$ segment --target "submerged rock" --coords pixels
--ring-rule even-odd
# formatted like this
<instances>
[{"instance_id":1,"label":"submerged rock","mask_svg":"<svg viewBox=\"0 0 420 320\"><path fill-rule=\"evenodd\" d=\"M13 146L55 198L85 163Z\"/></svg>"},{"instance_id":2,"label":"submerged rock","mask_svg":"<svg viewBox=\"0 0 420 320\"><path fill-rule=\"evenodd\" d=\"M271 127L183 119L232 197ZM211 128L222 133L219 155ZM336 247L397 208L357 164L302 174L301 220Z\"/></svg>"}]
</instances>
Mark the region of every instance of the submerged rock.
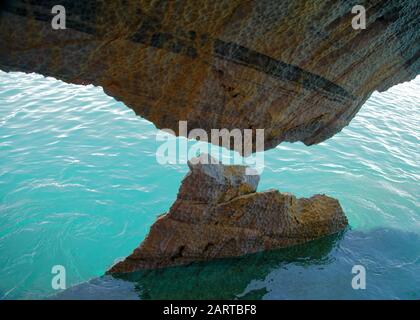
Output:
<instances>
[{"instance_id":1,"label":"submerged rock","mask_svg":"<svg viewBox=\"0 0 420 320\"><path fill-rule=\"evenodd\" d=\"M259 176L245 174L246 166L228 166L218 163L214 160L206 162L208 155L202 155L189 162L190 171L184 179L175 202L168 212L157 219L143 243L127 258L113 266L108 272L113 273L131 272L141 269L159 268L206 260L239 256L260 251L292 246L338 232L346 228L348 222L338 201L325 195L315 195L310 198L297 198L292 195L274 190L256 192Z\"/></svg>"},{"instance_id":2,"label":"submerged rock","mask_svg":"<svg viewBox=\"0 0 420 320\"><path fill-rule=\"evenodd\" d=\"M283 141L302 141L308 145L318 143L332 136L348 124L374 90L383 91L395 84L413 79L420 71L420 20L418 0L379 0L361 1L366 10L366 29L352 29L352 7L360 3L352 1L311 0L307 1L285 0L245 1L241 0L197 1L144 0L86 1L62 0L58 3L66 8L66 30L54 30L51 26L53 1L2 0L0 4L0 69L40 73L72 83L101 85L106 93L122 101L139 115L151 121L159 128L169 128L179 135L179 120L187 120L189 129L200 128L210 134L211 129L265 129L264 148L269 150Z\"/></svg>"}]
</instances>

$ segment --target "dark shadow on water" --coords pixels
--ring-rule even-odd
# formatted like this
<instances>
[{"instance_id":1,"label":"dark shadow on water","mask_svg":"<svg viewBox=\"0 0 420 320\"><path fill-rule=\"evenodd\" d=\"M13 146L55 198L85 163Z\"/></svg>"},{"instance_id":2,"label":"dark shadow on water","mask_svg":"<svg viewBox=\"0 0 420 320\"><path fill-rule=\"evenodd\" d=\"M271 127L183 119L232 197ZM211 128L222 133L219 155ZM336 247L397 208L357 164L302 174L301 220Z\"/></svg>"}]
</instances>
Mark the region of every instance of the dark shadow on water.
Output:
<instances>
[{"instance_id":1,"label":"dark shadow on water","mask_svg":"<svg viewBox=\"0 0 420 320\"><path fill-rule=\"evenodd\" d=\"M252 280L259 279L263 280L270 271L292 262L299 264L323 264L328 263L328 255L334 246L339 236L332 236L306 244L290 248L254 254L234 259L226 259L209 262L196 263L186 266L181 266L158 270L145 271L122 275L117 278L136 283L135 288L141 299L233 299L245 290L248 283Z\"/></svg>"},{"instance_id":2,"label":"dark shadow on water","mask_svg":"<svg viewBox=\"0 0 420 320\"><path fill-rule=\"evenodd\" d=\"M413 299L420 298L420 238L418 234L391 229L380 229L367 232L354 231L350 230L342 234L331 236L305 244L285 249L254 254L238 258L196 263L189 265L156 270L150 270L116 276L104 276L70 288L55 296L54 299L330 299L363 299L394 298ZM366 290L354 290L350 284L354 274L350 273L355 264L362 265L366 268ZM419 244L417 252L413 250L413 242Z\"/></svg>"}]
</instances>

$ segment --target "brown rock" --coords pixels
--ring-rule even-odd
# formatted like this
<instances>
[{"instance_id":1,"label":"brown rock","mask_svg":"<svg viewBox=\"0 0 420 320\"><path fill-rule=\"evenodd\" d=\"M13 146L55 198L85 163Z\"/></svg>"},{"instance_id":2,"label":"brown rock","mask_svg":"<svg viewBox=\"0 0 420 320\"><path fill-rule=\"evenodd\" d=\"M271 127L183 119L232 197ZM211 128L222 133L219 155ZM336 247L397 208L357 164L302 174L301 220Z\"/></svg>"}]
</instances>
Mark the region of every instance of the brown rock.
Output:
<instances>
[{"instance_id":1,"label":"brown rock","mask_svg":"<svg viewBox=\"0 0 420 320\"><path fill-rule=\"evenodd\" d=\"M101 85L106 93L122 101L139 115L153 122L159 128L169 128L178 132L178 120L187 120L189 128L201 128L210 133L211 128L265 129L265 149L269 149L284 141L302 141L308 145L321 142L338 132L347 125L374 90L385 90L394 84L414 78L420 71L420 17L418 0L375 0L363 1L367 14L366 30L354 30L350 24L355 15L350 12L355 1L312 0L308 1L282 0L245 1L241 0L196 0L174 1L167 0L59 1L67 10L67 30L53 30L51 26L53 1L3 0L0 5L0 69L42 73L72 83Z\"/></svg>"},{"instance_id":2,"label":"brown rock","mask_svg":"<svg viewBox=\"0 0 420 320\"><path fill-rule=\"evenodd\" d=\"M346 228L347 220L337 200L324 195L316 195L308 199L304 198L298 199L292 195L273 190L256 193L259 177L255 175L245 175L245 166L227 166L220 164L203 164L199 162L195 165L190 162L189 166L191 170L183 181L176 200L167 214L160 216L152 226L148 235L141 245L128 257L111 268L108 273L130 272L140 269L158 268L205 260L239 256L260 251L291 246L336 233ZM207 159L208 155L201 155L200 159Z\"/></svg>"}]
</instances>

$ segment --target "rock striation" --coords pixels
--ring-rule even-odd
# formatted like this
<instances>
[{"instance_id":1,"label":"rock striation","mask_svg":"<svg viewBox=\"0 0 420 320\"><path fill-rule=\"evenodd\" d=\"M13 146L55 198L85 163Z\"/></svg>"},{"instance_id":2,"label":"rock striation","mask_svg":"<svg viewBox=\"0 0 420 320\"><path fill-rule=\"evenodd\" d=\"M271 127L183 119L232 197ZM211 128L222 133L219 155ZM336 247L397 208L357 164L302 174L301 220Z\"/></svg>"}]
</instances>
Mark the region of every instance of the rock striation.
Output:
<instances>
[{"instance_id":1,"label":"rock striation","mask_svg":"<svg viewBox=\"0 0 420 320\"><path fill-rule=\"evenodd\" d=\"M414 78L420 71L420 6L419 0L386 0L352 1L311 0L307 1L285 0L244 1L240 0L188 0L182 1L160 0L119 0L111 1L87 0L81 1L63 0L59 2L66 10L66 30L53 30L51 8L58 3L50 0L2 0L0 6L0 69L39 73L72 83L101 85L106 93L122 101L139 115L151 121L159 128L170 128L180 135L178 121L186 120L190 129L201 128L210 134L211 129L265 129L265 149L273 148L283 141L302 141L308 145L318 143L330 137L347 125L374 90L382 91L395 84ZM362 4L366 10L366 29L352 29L352 6Z\"/></svg>"},{"instance_id":2,"label":"rock striation","mask_svg":"<svg viewBox=\"0 0 420 320\"><path fill-rule=\"evenodd\" d=\"M151 269L186 264L191 262L239 256L260 251L292 246L342 231L349 224L338 201L325 195L315 195L310 198L297 198L292 195L274 190L256 192L259 179L259 175L245 175L246 166L228 166L218 163L207 155L203 154L198 158L192 159L189 163L190 171L184 179L175 202L167 213L159 217L152 226L148 235L141 245L128 257L111 268L107 273L122 273L145 269Z\"/></svg>"}]
</instances>

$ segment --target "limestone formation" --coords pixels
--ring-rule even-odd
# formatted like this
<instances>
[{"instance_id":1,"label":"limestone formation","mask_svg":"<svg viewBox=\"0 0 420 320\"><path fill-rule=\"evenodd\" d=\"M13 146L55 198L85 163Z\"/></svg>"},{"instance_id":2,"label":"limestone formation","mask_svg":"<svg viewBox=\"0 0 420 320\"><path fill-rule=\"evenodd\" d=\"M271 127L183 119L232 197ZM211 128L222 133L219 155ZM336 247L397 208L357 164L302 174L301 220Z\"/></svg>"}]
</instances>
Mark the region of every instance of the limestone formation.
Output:
<instances>
[{"instance_id":1,"label":"limestone formation","mask_svg":"<svg viewBox=\"0 0 420 320\"><path fill-rule=\"evenodd\" d=\"M168 128L178 131L178 120L187 120L189 128L201 128L209 132L212 128L265 129L265 149L269 149L284 141L302 141L308 145L320 142L330 137L347 125L374 90L385 90L394 84L414 78L420 71L420 4L418 0L371 0L367 1L311 0L307 1L285 0L261 0L255 1L233 0L146 0L84 1L66 0L58 1L66 10L66 30L53 30L51 8L58 2L50 0L2 0L0 6L0 69L42 73L72 83L101 85L106 93L122 101L139 115L151 121L159 128ZM355 15L350 11L356 3L366 7L366 29L353 30L351 22Z\"/></svg>"},{"instance_id":2,"label":"limestone formation","mask_svg":"<svg viewBox=\"0 0 420 320\"><path fill-rule=\"evenodd\" d=\"M259 179L259 175L245 175L246 166L226 166L222 164L212 164L207 155L202 155L197 159L193 159L196 163L189 162L190 171L183 181L176 200L168 212L157 219L143 243L128 257L111 268L109 273L118 273L129 272L141 269L152 269L190 263L191 262L239 256L250 253L296 245L338 232L346 228L347 220L338 201L325 195L316 195L309 198L298 199L292 195L274 190L256 192Z\"/></svg>"}]
</instances>

